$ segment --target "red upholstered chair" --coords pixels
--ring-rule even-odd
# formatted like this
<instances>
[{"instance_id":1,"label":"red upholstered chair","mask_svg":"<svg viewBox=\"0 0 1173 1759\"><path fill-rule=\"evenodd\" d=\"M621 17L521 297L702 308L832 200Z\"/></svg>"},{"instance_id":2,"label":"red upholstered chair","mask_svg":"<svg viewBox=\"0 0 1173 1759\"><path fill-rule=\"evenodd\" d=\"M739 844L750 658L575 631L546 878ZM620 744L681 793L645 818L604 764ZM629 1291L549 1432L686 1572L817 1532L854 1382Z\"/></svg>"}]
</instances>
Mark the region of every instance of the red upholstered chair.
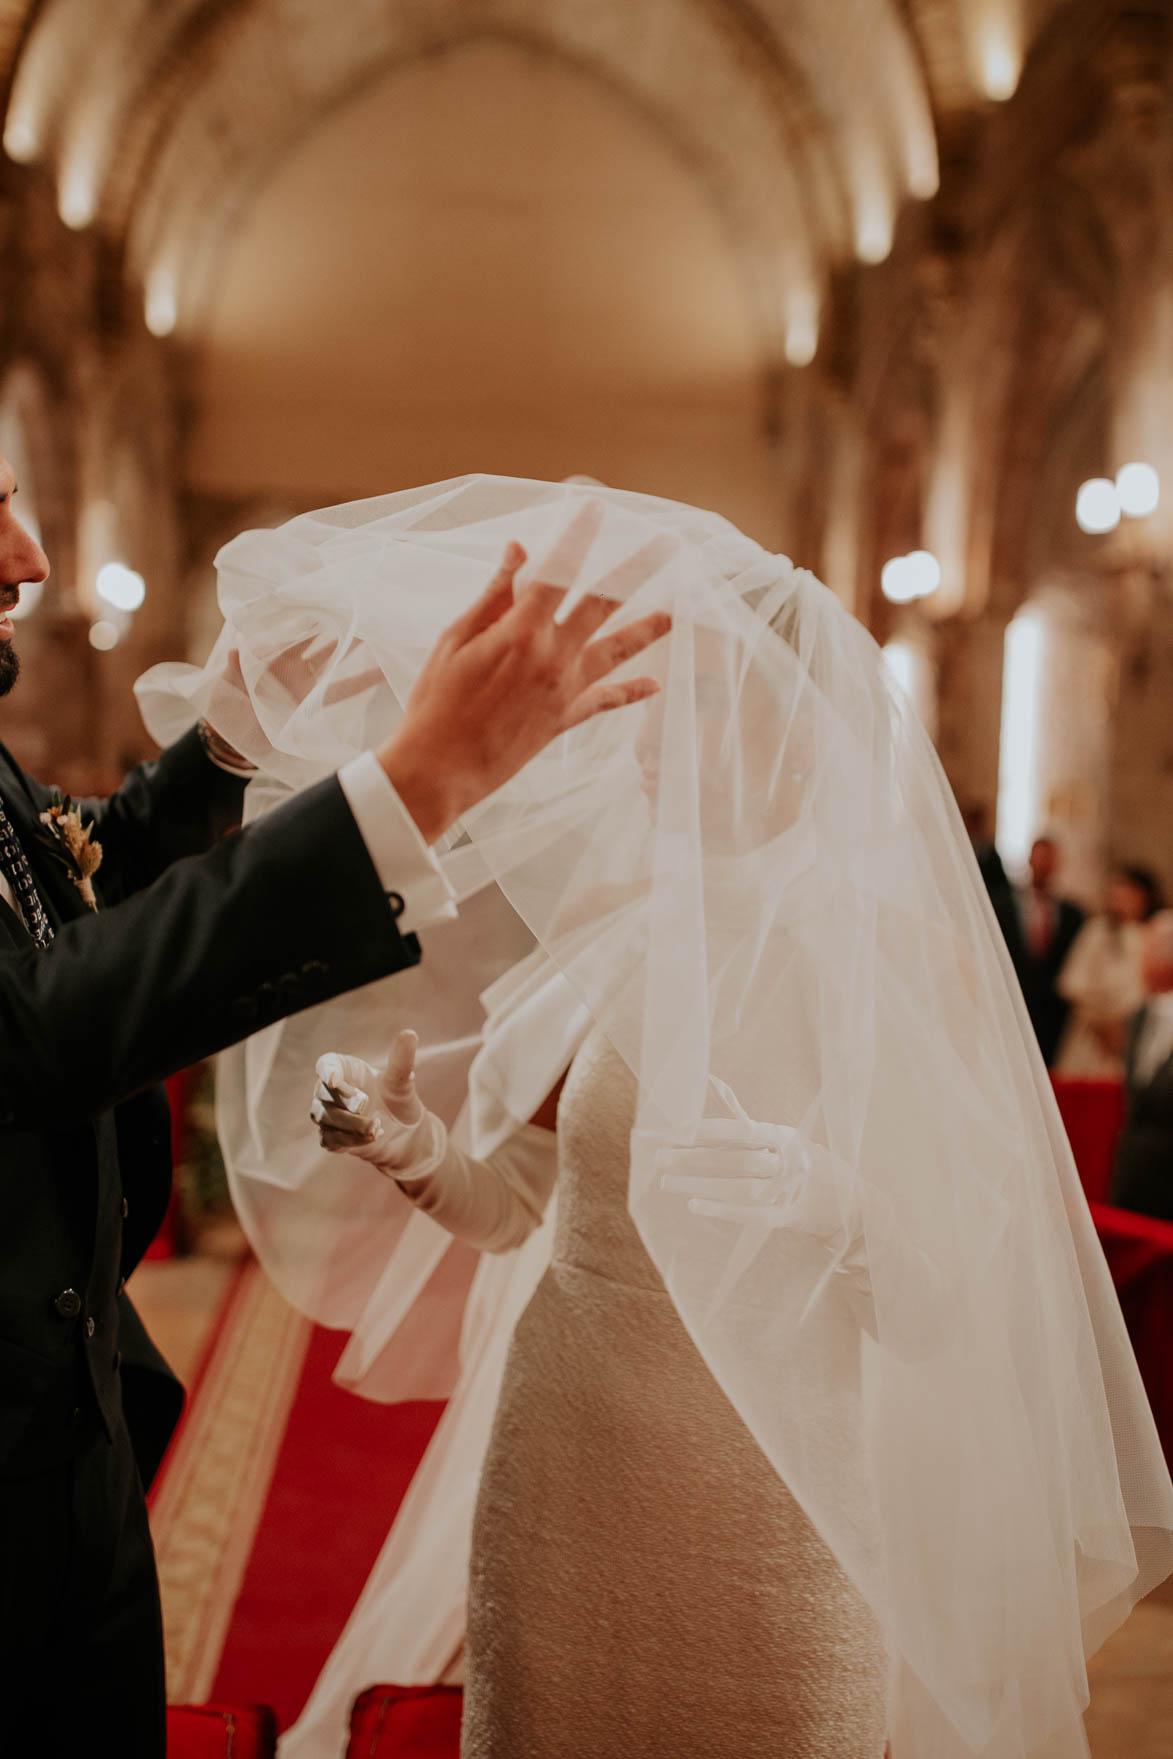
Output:
<instances>
[{"instance_id":1,"label":"red upholstered chair","mask_svg":"<svg viewBox=\"0 0 1173 1759\"><path fill-rule=\"evenodd\" d=\"M1173 1466L1173 1224L1093 1201L1090 1207L1120 1301L1167 1461Z\"/></svg>"},{"instance_id":2,"label":"red upholstered chair","mask_svg":"<svg viewBox=\"0 0 1173 1759\"><path fill-rule=\"evenodd\" d=\"M167 1713L168 1759L275 1759L277 1738L277 1722L273 1710L266 1706L205 1704L169 1706Z\"/></svg>"},{"instance_id":3,"label":"red upholstered chair","mask_svg":"<svg viewBox=\"0 0 1173 1759\"><path fill-rule=\"evenodd\" d=\"M346 1759L456 1759L459 1752L462 1694L459 1688L440 1686L404 1687L381 1685L367 1689L357 1698L352 1710Z\"/></svg>"},{"instance_id":4,"label":"red upholstered chair","mask_svg":"<svg viewBox=\"0 0 1173 1759\"><path fill-rule=\"evenodd\" d=\"M1052 1074L1052 1084L1085 1194L1091 1203L1106 1201L1110 1188L1114 1157L1123 1121L1125 1105L1123 1082L1114 1079L1078 1078Z\"/></svg>"}]
</instances>

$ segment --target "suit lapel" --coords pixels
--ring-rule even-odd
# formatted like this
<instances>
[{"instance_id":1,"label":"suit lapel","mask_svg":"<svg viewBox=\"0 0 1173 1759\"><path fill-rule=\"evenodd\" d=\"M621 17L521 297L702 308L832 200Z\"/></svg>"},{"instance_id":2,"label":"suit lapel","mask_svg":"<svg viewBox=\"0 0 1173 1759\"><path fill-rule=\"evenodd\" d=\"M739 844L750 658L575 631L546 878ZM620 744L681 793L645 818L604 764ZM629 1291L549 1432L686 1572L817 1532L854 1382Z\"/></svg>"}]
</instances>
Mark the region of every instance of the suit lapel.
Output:
<instances>
[{"instance_id":1,"label":"suit lapel","mask_svg":"<svg viewBox=\"0 0 1173 1759\"><path fill-rule=\"evenodd\" d=\"M0 751L0 795L35 879L48 917L54 928L83 914L86 909L70 876L47 845L45 827L39 822L39 812L22 773ZM14 911L9 911L23 933L23 925Z\"/></svg>"}]
</instances>

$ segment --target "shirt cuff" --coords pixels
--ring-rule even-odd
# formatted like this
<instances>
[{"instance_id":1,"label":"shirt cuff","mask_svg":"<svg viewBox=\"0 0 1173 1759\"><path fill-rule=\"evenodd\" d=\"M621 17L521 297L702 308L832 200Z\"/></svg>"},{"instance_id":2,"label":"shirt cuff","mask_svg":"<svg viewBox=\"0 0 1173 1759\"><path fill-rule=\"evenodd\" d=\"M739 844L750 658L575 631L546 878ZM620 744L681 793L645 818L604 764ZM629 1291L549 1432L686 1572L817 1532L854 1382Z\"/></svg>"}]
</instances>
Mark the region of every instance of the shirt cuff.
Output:
<instances>
[{"instance_id":1,"label":"shirt cuff","mask_svg":"<svg viewBox=\"0 0 1173 1759\"><path fill-rule=\"evenodd\" d=\"M457 916L454 891L373 752L367 751L348 762L337 775L379 879L394 908L402 900L403 908L397 915L398 929L407 934Z\"/></svg>"}]
</instances>

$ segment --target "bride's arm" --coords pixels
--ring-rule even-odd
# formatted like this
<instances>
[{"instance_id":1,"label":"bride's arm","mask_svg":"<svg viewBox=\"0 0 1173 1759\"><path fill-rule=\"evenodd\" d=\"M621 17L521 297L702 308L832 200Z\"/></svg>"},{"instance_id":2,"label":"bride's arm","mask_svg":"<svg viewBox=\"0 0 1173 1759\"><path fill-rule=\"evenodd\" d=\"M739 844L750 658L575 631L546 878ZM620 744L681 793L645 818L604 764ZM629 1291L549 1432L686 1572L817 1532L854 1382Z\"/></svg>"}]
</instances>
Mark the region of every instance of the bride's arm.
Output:
<instances>
[{"instance_id":1,"label":"bride's arm","mask_svg":"<svg viewBox=\"0 0 1173 1759\"><path fill-rule=\"evenodd\" d=\"M331 1054L320 1059L312 1114L327 1150L353 1153L395 1180L413 1203L459 1239L479 1249L502 1253L518 1246L540 1225L557 1173L556 1119L560 1080L531 1119L483 1161L476 1159L454 1144L440 1119L421 1105L414 1084L415 1033L404 1031L393 1042L386 1069L378 1071L357 1059Z\"/></svg>"}]
</instances>

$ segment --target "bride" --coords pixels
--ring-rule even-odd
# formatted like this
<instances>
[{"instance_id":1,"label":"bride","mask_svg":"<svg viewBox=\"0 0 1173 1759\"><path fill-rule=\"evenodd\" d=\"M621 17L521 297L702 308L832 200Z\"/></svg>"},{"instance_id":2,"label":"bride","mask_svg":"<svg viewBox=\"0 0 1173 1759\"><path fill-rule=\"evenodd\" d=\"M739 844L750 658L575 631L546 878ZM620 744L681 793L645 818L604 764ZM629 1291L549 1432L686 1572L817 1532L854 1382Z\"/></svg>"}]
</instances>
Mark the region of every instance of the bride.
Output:
<instances>
[{"instance_id":1,"label":"bride","mask_svg":"<svg viewBox=\"0 0 1173 1759\"><path fill-rule=\"evenodd\" d=\"M221 558L221 602L268 745L252 810L360 750L405 702L424 654L509 536L526 543L536 579L615 600L615 619L672 611L656 702L578 729L475 812L440 857L460 912L427 932L415 990L371 991L258 1036L221 1073L221 1121L239 1207L257 1249L291 1299L352 1334L338 1376L376 1398L457 1388L369 1585L286 1750L298 1756L336 1751L348 1699L374 1680L437 1678L461 1644L467 1579L466 1752L483 1755L754 1753L892 1759L1059 1759L1084 1753L1085 1658L1173 1565L1173 1491L1041 1063L947 785L872 641L821 586L709 514L616 491L473 478L318 515L236 541ZM302 702L263 683L265 654L293 630L334 642L334 671ZM201 678L171 673L147 681L143 702L156 734L199 710ZM323 1050L315 1105L328 1155L293 1120Z\"/></svg>"}]
</instances>

